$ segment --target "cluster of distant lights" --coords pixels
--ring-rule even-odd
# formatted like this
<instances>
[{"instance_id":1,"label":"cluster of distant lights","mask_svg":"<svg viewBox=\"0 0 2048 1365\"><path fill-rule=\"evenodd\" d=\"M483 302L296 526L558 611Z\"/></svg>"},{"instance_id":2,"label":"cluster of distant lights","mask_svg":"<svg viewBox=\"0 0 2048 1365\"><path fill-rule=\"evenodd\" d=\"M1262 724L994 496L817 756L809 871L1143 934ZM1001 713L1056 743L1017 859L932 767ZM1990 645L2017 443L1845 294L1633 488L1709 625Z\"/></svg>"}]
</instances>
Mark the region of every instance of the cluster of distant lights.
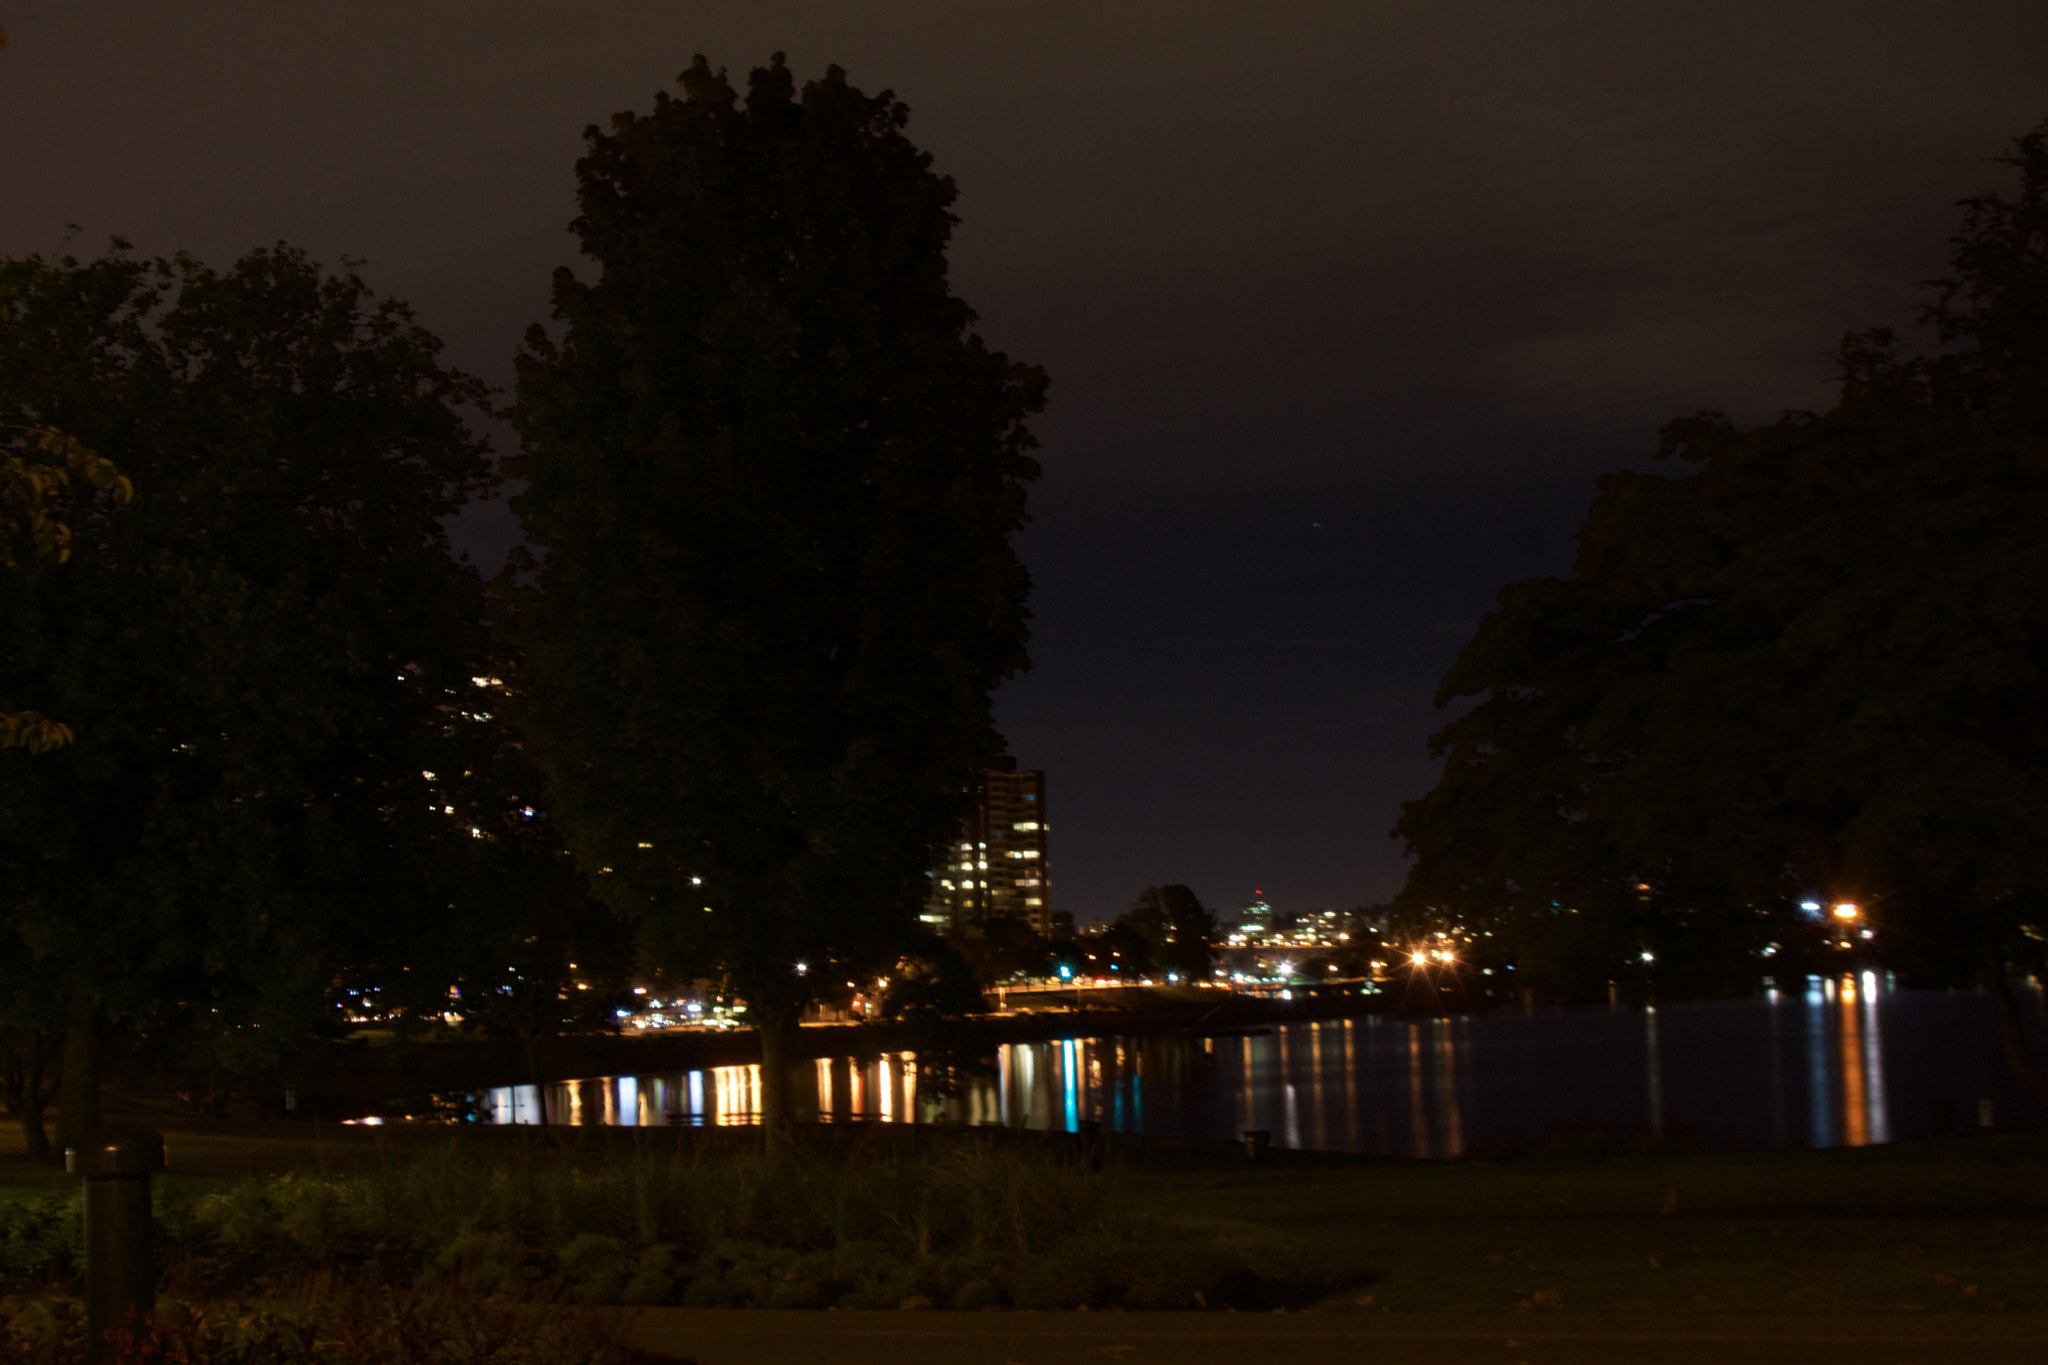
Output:
<instances>
[{"instance_id":1,"label":"cluster of distant lights","mask_svg":"<svg viewBox=\"0 0 2048 1365\"><path fill-rule=\"evenodd\" d=\"M645 1030L705 1025L716 1028L734 1027L734 1021L725 1013L717 1012L707 1015L701 1002L679 1002L664 1009L658 1002L650 1002L651 1012L639 1014L623 1009L617 1010L615 1015L636 1030Z\"/></svg>"},{"instance_id":2,"label":"cluster of distant lights","mask_svg":"<svg viewBox=\"0 0 2048 1365\"><path fill-rule=\"evenodd\" d=\"M1327 948L1349 943L1350 933L1339 933L1332 937L1326 937L1312 929L1300 929L1269 934L1262 930L1238 931L1227 937L1227 945L1235 947L1280 947Z\"/></svg>"},{"instance_id":3,"label":"cluster of distant lights","mask_svg":"<svg viewBox=\"0 0 2048 1365\"><path fill-rule=\"evenodd\" d=\"M726 1028L736 1026L729 1009L720 1005L708 1012L701 1002L679 998L674 1000L646 999L643 1010L616 1009L616 1016L637 1030L699 1026ZM1273 975L1264 977L1243 972L1230 973L1226 979L1233 985L1282 986L1281 999L1291 999L1297 965L1284 961L1276 965ZM1408 949L1411 967L1456 966L1459 957L1451 947L1420 945ZM1077 977L1070 965L1062 964L1057 971L1062 983L1103 987L1128 984L1147 986L1158 984L1151 978L1127 978L1111 976ZM1803 901L1799 907L1810 915L1825 912L1847 926L1862 917L1861 907L1851 902L1837 902L1828 907L1817 901ZM808 964L800 961L791 964L796 975L808 974ZM1638 954L1641 963L1654 963L1655 955L1646 949ZM369 1016L351 1015L348 1022L362 1024L374 1022ZM1374 974L1384 970L1386 963L1376 960L1369 964ZM1166 974L1166 984L1181 984L1180 974ZM1864 927L1859 934L1865 941L1874 937L1874 930ZM1236 933L1230 940L1233 945L1245 943L1245 935ZM1779 945L1765 947L1764 956L1774 956ZM635 987L635 995L647 996L647 987ZM1340 969L1333 963L1327 969L1333 975ZM1349 934L1338 934L1339 941L1348 941ZM1367 984L1366 991L1377 990L1376 984ZM352 990L348 994L360 996L364 993Z\"/></svg>"},{"instance_id":4,"label":"cluster of distant lights","mask_svg":"<svg viewBox=\"0 0 2048 1365\"><path fill-rule=\"evenodd\" d=\"M1826 907L1816 901L1802 901L1799 906L1803 911L1819 917L1824 911L1845 928L1860 919L1863 912L1857 904L1850 902L1839 902ZM1862 927L1857 936L1863 940L1871 940L1876 934L1871 927ZM1852 945L1845 939L1836 942L1837 948L1847 948Z\"/></svg>"}]
</instances>

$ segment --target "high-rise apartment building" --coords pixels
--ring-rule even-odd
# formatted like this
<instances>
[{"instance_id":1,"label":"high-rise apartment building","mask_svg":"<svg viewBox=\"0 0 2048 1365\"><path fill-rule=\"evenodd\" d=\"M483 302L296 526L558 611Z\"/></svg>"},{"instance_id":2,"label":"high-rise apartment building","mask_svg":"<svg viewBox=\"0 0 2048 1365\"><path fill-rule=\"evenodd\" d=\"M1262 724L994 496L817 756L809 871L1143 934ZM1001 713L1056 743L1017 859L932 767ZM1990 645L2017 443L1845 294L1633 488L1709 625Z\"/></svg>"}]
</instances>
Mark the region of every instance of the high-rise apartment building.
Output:
<instances>
[{"instance_id":1,"label":"high-rise apartment building","mask_svg":"<svg viewBox=\"0 0 2048 1365\"><path fill-rule=\"evenodd\" d=\"M997 916L1019 917L1042 935L1051 933L1051 906L1045 778L1042 770L1018 770L1012 765L983 771L975 806L964 822L960 838L949 846L945 860L932 872L933 888L923 919L942 930L969 925Z\"/></svg>"}]
</instances>

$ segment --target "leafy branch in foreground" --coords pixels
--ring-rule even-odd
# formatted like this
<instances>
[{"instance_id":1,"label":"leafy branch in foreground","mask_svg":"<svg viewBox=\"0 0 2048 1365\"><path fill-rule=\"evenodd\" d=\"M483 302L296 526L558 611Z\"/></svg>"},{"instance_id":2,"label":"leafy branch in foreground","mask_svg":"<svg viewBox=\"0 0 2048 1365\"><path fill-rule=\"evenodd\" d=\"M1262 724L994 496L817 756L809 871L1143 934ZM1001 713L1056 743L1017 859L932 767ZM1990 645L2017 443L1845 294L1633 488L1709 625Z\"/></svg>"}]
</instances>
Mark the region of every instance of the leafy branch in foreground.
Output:
<instances>
[{"instance_id":1,"label":"leafy branch in foreground","mask_svg":"<svg viewBox=\"0 0 2048 1365\"><path fill-rule=\"evenodd\" d=\"M0 429L25 433L40 457L11 450L0 463L0 542L0 567L19 570L28 558L43 557L66 563L71 556L71 526L53 514L54 499L71 488L74 475L123 506L134 499L133 484L111 461L95 453L72 435L48 425L0 424Z\"/></svg>"},{"instance_id":2,"label":"leafy branch in foreground","mask_svg":"<svg viewBox=\"0 0 2048 1365\"><path fill-rule=\"evenodd\" d=\"M0 424L0 431L24 432L30 439L31 453L10 450L0 462L0 567L17 572L33 559L46 558L62 563L71 557L72 527L53 512L56 499L71 489L74 476L120 505L133 501L134 487L115 465L69 434L49 425ZM0 748L18 747L37 754L68 746L75 739L70 727L33 709L0 714ZM0 31L0 46L4 46L4 31Z\"/></svg>"}]
</instances>

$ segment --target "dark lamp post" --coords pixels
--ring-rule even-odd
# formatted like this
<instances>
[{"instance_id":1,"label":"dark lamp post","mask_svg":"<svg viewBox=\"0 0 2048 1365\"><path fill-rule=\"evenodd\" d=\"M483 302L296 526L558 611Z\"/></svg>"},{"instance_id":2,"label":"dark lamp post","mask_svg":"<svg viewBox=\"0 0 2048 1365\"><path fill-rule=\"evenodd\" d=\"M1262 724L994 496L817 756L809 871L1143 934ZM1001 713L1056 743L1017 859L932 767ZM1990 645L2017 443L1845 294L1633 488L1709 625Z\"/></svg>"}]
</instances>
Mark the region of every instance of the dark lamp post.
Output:
<instances>
[{"instance_id":1,"label":"dark lamp post","mask_svg":"<svg viewBox=\"0 0 2048 1365\"><path fill-rule=\"evenodd\" d=\"M154 1309L151 1176L166 1165L162 1135L142 1128L108 1127L87 1132L66 1148L66 1170L85 1179L86 1258L89 1360L106 1360L110 1345L109 1334Z\"/></svg>"}]
</instances>

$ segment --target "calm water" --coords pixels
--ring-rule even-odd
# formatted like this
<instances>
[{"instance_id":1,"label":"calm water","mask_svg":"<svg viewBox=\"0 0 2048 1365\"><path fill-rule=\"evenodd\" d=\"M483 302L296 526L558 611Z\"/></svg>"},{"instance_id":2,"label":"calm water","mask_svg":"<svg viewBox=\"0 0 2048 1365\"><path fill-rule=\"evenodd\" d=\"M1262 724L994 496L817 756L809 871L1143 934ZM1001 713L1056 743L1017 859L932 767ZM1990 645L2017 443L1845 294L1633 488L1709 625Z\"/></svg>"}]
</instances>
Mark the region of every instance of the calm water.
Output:
<instances>
[{"instance_id":1,"label":"calm water","mask_svg":"<svg viewBox=\"0 0 2048 1365\"><path fill-rule=\"evenodd\" d=\"M1876 974L1819 978L1761 1000L1673 1004L1646 1011L1421 1019L1367 1018L1294 1024L1241 1034L1096 1037L1003 1046L991 1077L941 1105L917 1094L915 1058L907 1053L799 1064L799 1106L823 1121L987 1123L1070 1131L1091 1118L1113 1131L1235 1141L1245 1129L1267 1129L1277 1146L1438 1157L1599 1125L1618 1135L1686 1135L1715 1148L1859 1145L1928 1136L1945 1101L1956 1131L2036 1127L2042 1117L2002 1064L1988 1000L1980 993L1891 992ZM757 1120L759 1068L737 1066L663 1075L601 1078L548 1086L551 1121L655 1126L748 1124ZM523 1085L488 1092L484 1115L499 1124L539 1122L536 1088ZM2036 990L2020 997L2037 1042L2048 1015Z\"/></svg>"}]
</instances>

